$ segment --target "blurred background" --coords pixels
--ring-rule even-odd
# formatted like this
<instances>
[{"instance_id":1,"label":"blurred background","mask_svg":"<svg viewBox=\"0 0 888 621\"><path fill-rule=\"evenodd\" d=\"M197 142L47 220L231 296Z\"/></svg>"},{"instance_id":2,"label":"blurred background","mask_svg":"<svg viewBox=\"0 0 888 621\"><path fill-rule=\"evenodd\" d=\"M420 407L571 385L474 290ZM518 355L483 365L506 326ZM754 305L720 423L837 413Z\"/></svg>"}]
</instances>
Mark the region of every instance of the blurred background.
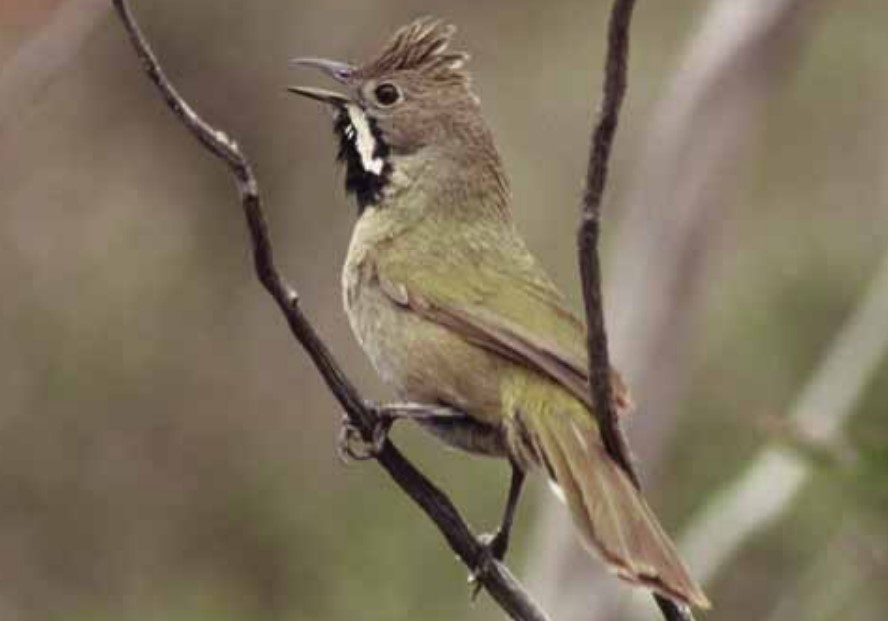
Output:
<instances>
[{"instance_id":1,"label":"blurred background","mask_svg":"<svg viewBox=\"0 0 888 621\"><path fill-rule=\"evenodd\" d=\"M253 276L241 212L229 176L174 120L142 73L109 3L99 0L0 1L0 616L0 621L265 619L283 621L497 619L503 615L485 596L470 605L465 573L436 530L372 463L342 467L333 451L340 411ZM888 116L888 6L880 0L840 3L834 0L639 1L634 22L630 88L617 141L604 225L608 319L616 364L625 370L640 407L628 424L650 499L717 606L705 618L781 620L888 619ZM533 249L578 304L574 235L592 113L597 106L608 1L266 0L262 2L152 0L132 4L172 81L202 115L237 138L256 168L281 266L300 291L304 306L347 371L374 400L389 397L356 347L340 309L339 270L356 212L343 193L328 117L316 106L284 92L287 83L317 83L317 76L288 69L287 58L303 54L357 61L376 50L397 25L429 12L458 24L457 46L470 51L476 87L512 178L515 217ZM537 481L522 505L510 563L557 620L656 619L656 613L582 555L559 507ZM505 465L457 454L404 424L394 438L451 496L477 531L496 525L508 483Z\"/></svg>"}]
</instances>

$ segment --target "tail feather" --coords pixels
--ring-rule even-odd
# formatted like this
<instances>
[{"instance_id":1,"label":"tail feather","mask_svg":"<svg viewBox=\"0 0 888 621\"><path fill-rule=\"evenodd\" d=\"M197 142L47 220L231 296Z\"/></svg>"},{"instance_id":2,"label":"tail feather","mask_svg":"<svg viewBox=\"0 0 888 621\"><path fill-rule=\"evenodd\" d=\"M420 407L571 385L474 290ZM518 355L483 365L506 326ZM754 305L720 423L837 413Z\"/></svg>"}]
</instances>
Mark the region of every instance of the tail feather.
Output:
<instances>
[{"instance_id":1,"label":"tail feather","mask_svg":"<svg viewBox=\"0 0 888 621\"><path fill-rule=\"evenodd\" d=\"M690 576L673 545L649 507L627 476L606 452L594 421L587 411L575 412L570 408L563 412L547 409L532 416L521 415L521 425L534 442L533 451L546 468L553 483L559 487L585 545L598 554L617 575L630 582L650 588L666 596L700 608L708 608L710 604L702 590Z\"/></svg>"}]
</instances>

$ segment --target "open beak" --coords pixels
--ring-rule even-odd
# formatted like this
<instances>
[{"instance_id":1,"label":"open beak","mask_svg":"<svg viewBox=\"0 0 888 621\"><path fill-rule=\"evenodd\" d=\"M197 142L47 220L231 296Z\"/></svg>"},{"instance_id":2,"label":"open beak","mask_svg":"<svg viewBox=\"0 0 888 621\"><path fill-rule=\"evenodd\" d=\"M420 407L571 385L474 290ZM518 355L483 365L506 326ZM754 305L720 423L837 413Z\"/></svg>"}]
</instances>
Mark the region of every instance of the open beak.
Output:
<instances>
[{"instance_id":1,"label":"open beak","mask_svg":"<svg viewBox=\"0 0 888 621\"><path fill-rule=\"evenodd\" d=\"M320 70L333 79L343 84L348 84L354 72L354 67L345 63L317 58L297 58L290 61L291 65L312 67ZM338 107L344 105L350 101L348 97L339 93L323 89L311 87L291 86L286 90L300 95Z\"/></svg>"},{"instance_id":2,"label":"open beak","mask_svg":"<svg viewBox=\"0 0 888 621\"><path fill-rule=\"evenodd\" d=\"M347 97L341 94L323 89L310 87L293 86L287 87L287 91L297 94L325 103L336 106L340 106L344 105L350 101Z\"/></svg>"}]
</instances>

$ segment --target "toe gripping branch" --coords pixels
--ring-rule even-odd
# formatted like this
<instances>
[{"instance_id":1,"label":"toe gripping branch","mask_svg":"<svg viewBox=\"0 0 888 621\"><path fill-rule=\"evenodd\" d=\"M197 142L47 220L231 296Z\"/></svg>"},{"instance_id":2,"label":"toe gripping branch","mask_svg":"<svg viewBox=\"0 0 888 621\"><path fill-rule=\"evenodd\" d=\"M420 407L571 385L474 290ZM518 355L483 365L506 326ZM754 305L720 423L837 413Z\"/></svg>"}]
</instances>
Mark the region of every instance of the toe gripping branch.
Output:
<instances>
[{"instance_id":1,"label":"toe gripping branch","mask_svg":"<svg viewBox=\"0 0 888 621\"><path fill-rule=\"evenodd\" d=\"M393 424L398 420L451 420L465 415L459 411L446 406L408 402L400 402L381 404L366 402L365 407L375 415L375 423L370 433L366 434L347 417L343 416L337 444L337 453L343 462L362 461L378 457L384 447Z\"/></svg>"},{"instance_id":2,"label":"toe gripping branch","mask_svg":"<svg viewBox=\"0 0 888 621\"><path fill-rule=\"evenodd\" d=\"M377 406L368 403L368 408L376 414L376 421L370 433L365 435L350 419L347 415L343 415L337 442L337 454L343 463L348 463L352 461L364 461L378 457L387 442L389 433L396 418Z\"/></svg>"},{"instance_id":3,"label":"toe gripping branch","mask_svg":"<svg viewBox=\"0 0 888 621\"><path fill-rule=\"evenodd\" d=\"M417 420L442 419L451 420L460 413L451 408L411 403L398 403L383 405L368 403L366 408L375 414L375 422L369 433L365 433L347 416L343 416L337 444L337 454L344 463L352 461L364 461L377 458L383 450L394 422L403 418ZM490 571L494 563L503 561L509 546L511 531L525 477L524 469L511 459L511 479L505 508L499 528L493 533L482 534L477 539L483 550L469 574L469 582L472 587L471 600L475 600L481 589L481 578Z\"/></svg>"}]
</instances>

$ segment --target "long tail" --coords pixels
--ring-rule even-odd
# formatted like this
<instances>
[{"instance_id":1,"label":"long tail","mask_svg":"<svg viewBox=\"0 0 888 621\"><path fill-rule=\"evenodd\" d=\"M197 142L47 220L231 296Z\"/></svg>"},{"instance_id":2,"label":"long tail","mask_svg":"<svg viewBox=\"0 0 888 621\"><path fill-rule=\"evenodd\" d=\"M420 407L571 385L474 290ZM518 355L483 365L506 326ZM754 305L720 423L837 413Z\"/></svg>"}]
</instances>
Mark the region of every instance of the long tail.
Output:
<instances>
[{"instance_id":1,"label":"long tail","mask_svg":"<svg viewBox=\"0 0 888 621\"><path fill-rule=\"evenodd\" d=\"M513 418L518 428L514 436L530 447L533 460L545 467L556 491L566 503L585 545L598 554L617 575L630 582L650 588L668 597L696 607L709 608L710 604L702 590L690 576L673 545L650 508L623 471L608 455L603 445L594 419L578 402L550 395L548 399L530 399L530 408L526 399Z\"/></svg>"}]
</instances>

